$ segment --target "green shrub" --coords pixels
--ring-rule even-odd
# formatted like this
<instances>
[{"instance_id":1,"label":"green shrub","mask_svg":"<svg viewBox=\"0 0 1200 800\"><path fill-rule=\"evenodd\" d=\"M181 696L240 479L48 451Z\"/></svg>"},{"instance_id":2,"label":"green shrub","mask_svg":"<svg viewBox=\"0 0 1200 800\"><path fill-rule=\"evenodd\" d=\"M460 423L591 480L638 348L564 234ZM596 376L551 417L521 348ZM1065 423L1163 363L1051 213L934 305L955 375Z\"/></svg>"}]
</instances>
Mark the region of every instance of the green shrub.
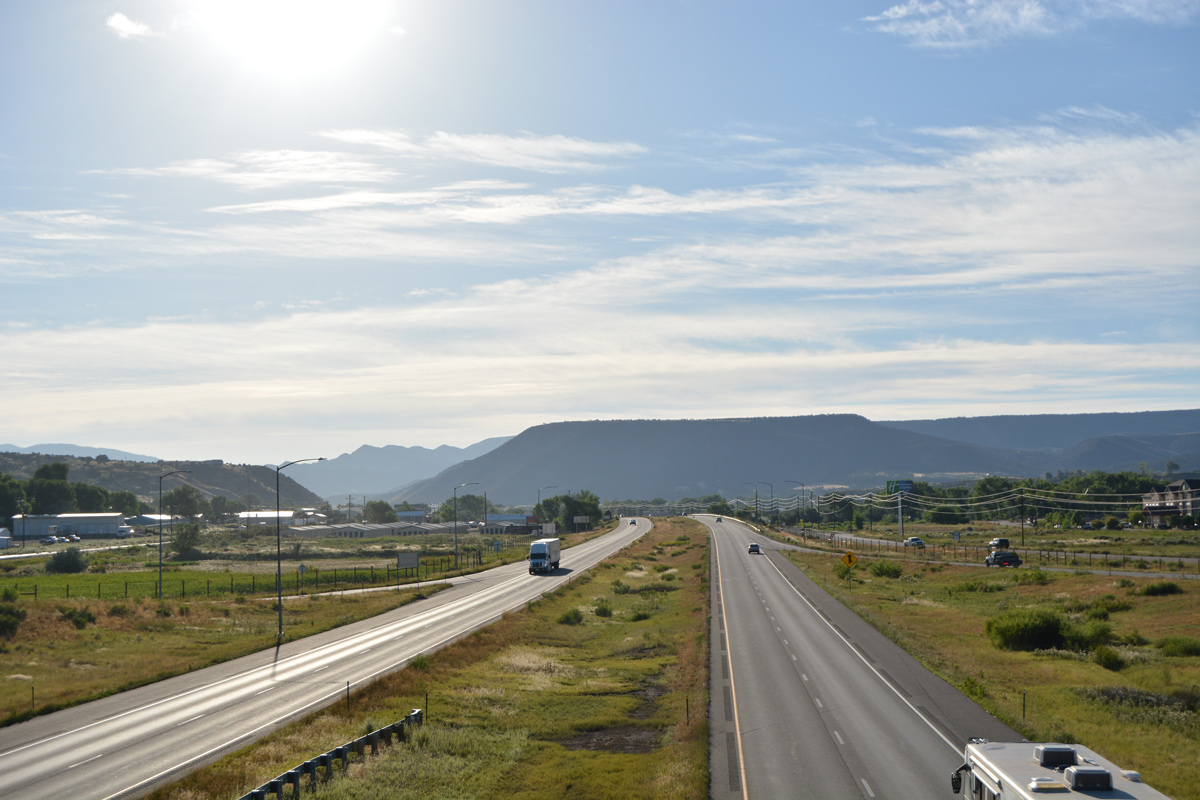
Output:
<instances>
[{"instance_id":1,"label":"green shrub","mask_svg":"<svg viewBox=\"0 0 1200 800\"><path fill-rule=\"evenodd\" d=\"M1011 580L1020 585L1046 585L1052 581L1051 576L1039 567L1023 570L1015 570L1011 575Z\"/></svg>"},{"instance_id":2,"label":"green shrub","mask_svg":"<svg viewBox=\"0 0 1200 800\"><path fill-rule=\"evenodd\" d=\"M1064 631L1065 646L1071 649L1081 651L1094 651L1100 647L1109 644L1113 638L1112 626L1101 620L1090 620L1084 624L1068 625Z\"/></svg>"},{"instance_id":3,"label":"green shrub","mask_svg":"<svg viewBox=\"0 0 1200 800\"><path fill-rule=\"evenodd\" d=\"M633 613L631 618L633 622L643 621L649 619L651 615L648 611L640 610Z\"/></svg>"},{"instance_id":4,"label":"green shrub","mask_svg":"<svg viewBox=\"0 0 1200 800\"><path fill-rule=\"evenodd\" d=\"M89 624L95 623L97 616L87 608L79 609L75 609L63 606L59 606L58 611L78 629L83 629Z\"/></svg>"},{"instance_id":5,"label":"green shrub","mask_svg":"<svg viewBox=\"0 0 1200 800\"><path fill-rule=\"evenodd\" d=\"M0 592L0 602L13 603L17 602L19 596L17 590L13 587L4 587Z\"/></svg>"},{"instance_id":6,"label":"green shrub","mask_svg":"<svg viewBox=\"0 0 1200 800\"><path fill-rule=\"evenodd\" d=\"M1164 656L1175 657L1200 656L1200 640L1189 636L1181 635L1163 637L1155 643Z\"/></svg>"},{"instance_id":7,"label":"green shrub","mask_svg":"<svg viewBox=\"0 0 1200 800\"><path fill-rule=\"evenodd\" d=\"M415 656L407 662L407 668L420 671L428 671L431 666L431 660L427 655L422 653Z\"/></svg>"},{"instance_id":8,"label":"green shrub","mask_svg":"<svg viewBox=\"0 0 1200 800\"><path fill-rule=\"evenodd\" d=\"M88 564L87 560L78 548L70 547L51 556L46 563L44 569L47 574L73 574L86 572Z\"/></svg>"},{"instance_id":9,"label":"green shrub","mask_svg":"<svg viewBox=\"0 0 1200 800\"><path fill-rule=\"evenodd\" d=\"M615 594L620 595L629 594L632 590L630 586L619 579L617 579L612 582L612 589Z\"/></svg>"},{"instance_id":10,"label":"green shrub","mask_svg":"<svg viewBox=\"0 0 1200 800\"><path fill-rule=\"evenodd\" d=\"M1101 646L1096 648L1093 654L1093 658L1096 663L1106 669L1113 671L1118 671L1125 666L1125 661L1115 649L1107 646Z\"/></svg>"},{"instance_id":11,"label":"green shrub","mask_svg":"<svg viewBox=\"0 0 1200 800\"><path fill-rule=\"evenodd\" d=\"M570 625L577 625L583 622L583 615L579 608L572 608L561 615L557 621L559 624Z\"/></svg>"},{"instance_id":12,"label":"green shrub","mask_svg":"<svg viewBox=\"0 0 1200 800\"><path fill-rule=\"evenodd\" d=\"M835 577L840 580L847 579L850 573L850 568L844 563L839 560L833 564L833 572Z\"/></svg>"},{"instance_id":13,"label":"green shrub","mask_svg":"<svg viewBox=\"0 0 1200 800\"><path fill-rule=\"evenodd\" d=\"M1062 614L1046 609L1014 609L1002 613L988 620L984 629L993 645L1000 649L1028 651L1035 650L1058 649L1064 644L1067 621Z\"/></svg>"},{"instance_id":14,"label":"green shrub","mask_svg":"<svg viewBox=\"0 0 1200 800\"><path fill-rule=\"evenodd\" d=\"M606 598L600 598L597 602L595 608L595 615L604 618L610 618L614 614L611 606Z\"/></svg>"},{"instance_id":15,"label":"green shrub","mask_svg":"<svg viewBox=\"0 0 1200 800\"><path fill-rule=\"evenodd\" d=\"M14 603L4 602L0 604L0 637L10 639L15 635L20 625L25 619L27 614L26 610L21 608Z\"/></svg>"},{"instance_id":16,"label":"green shrub","mask_svg":"<svg viewBox=\"0 0 1200 800\"><path fill-rule=\"evenodd\" d=\"M883 578L900 578L903 573L903 568L900 563L892 561L884 561L880 560L872 563L869 569L872 575Z\"/></svg>"},{"instance_id":17,"label":"green shrub","mask_svg":"<svg viewBox=\"0 0 1200 800\"><path fill-rule=\"evenodd\" d=\"M121 604L115 604L109 608L107 614L111 617L128 617L132 613L128 606Z\"/></svg>"},{"instance_id":18,"label":"green shrub","mask_svg":"<svg viewBox=\"0 0 1200 800\"><path fill-rule=\"evenodd\" d=\"M1161 596L1179 594L1183 592L1182 588L1176 583L1172 581L1158 581L1147 585L1141 589L1138 593L1144 596Z\"/></svg>"}]
</instances>

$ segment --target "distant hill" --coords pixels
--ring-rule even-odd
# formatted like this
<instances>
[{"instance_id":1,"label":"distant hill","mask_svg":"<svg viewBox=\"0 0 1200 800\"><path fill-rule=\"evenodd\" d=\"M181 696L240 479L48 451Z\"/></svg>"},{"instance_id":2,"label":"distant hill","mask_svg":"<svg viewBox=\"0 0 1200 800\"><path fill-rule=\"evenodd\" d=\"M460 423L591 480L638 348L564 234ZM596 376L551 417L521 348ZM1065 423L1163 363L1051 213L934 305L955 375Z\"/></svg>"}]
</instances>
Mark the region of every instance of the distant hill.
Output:
<instances>
[{"instance_id":1,"label":"distant hill","mask_svg":"<svg viewBox=\"0 0 1200 800\"><path fill-rule=\"evenodd\" d=\"M232 498L240 498L247 494L254 494L269 507L275 503L275 469L267 466L225 464L220 461L157 461L152 463L101 458L32 454L0 453L0 472L27 481L42 464L58 462L67 463L69 470L68 481L98 485L110 491L127 490L152 503L157 501L160 475L175 470L188 470L189 474L172 476L164 482L164 489L168 491L184 482L196 488L208 499L219 494ZM285 472L280 475L280 487L283 505L318 506L323 503L322 498L295 482Z\"/></svg>"},{"instance_id":2,"label":"distant hill","mask_svg":"<svg viewBox=\"0 0 1200 800\"><path fill-rule=\"evenodd\" d=\"M380 447L364 445L351 453L321 462L311 462L297 465L288 469L288 473L300 483L333 503L347 495L376 495L395 491L402 486L438 473L454 464L481 456L508 441L511 437L494 437L463 448L445 445L432 449L417 446L409 447L394 445Z\"/></svg>"},{"instance_id":3,"label":"distant hill","mask_svg":"<svg viewBox=\"0 0 1200 800\"><path fill-rule=\"evenodd\" d=\"M22 447L10 444L0 444L0 453L42 454L53 455L64 455L80 457L94 457L104 455L112 459L119 460L142 462L155 462L160 460L156 457L136 454L112 448L100 448L67 444L38 444L27 447Z\"/></svg>"},{"instance_id":4,"label":"distant hill","mask_svg":"<svg viewBox=\"0 0 1200 800\"><path fill-rule=\"evenodd\" d=\"M1188 410L1118 413L1011 415L879 422L885 426L987 447L1037 451L1072 448L1089 439L1111 436L1145 437L1200 432L1200 409Z\"/></svg>"},{"instance_id":5,"label":"distant hill","mask_svg":"<svg viewBox=\"0 0 1200 800\"><path fill-rule=\"evenodd\" d=\"M1091 438L1058 453L1051 461L1056 470L1098 470L1110 472L1129 471L1138 471L1143 463L1155 471L1161 471L1168 460L1176 463L1183 472L1200 470L1200 433L1186 433L1171 435L1148 435L1140 436L1114 435Z\"/></svg>"},{"instance_id":6,"label":"distant hill","mask_svg":"<svg viewBox=\"0 0 1200 800\"><path fill-rule=\"evenodd\" d=\"M436 477L410 485L387 499L432 502L449 498L453 487L469 481L480 484L467 490L507 504L535 503L538 487L557 485L552 493L588 489L607 499L698 496L715 492L730 497L754 492L747 482L771 482L776 496L792 494L798 488L787 481L816 485L876 486L891 478L911 478L914 474L945 478L951 475L995 473L1020 474L1028 467L1017 453L905 431L876 423L856 415L819 416L715 420L562 422L533 427L479 458L452 466ZM760 494L767 494L768 487L760 484Z\"/></svg>"}]
</instances>

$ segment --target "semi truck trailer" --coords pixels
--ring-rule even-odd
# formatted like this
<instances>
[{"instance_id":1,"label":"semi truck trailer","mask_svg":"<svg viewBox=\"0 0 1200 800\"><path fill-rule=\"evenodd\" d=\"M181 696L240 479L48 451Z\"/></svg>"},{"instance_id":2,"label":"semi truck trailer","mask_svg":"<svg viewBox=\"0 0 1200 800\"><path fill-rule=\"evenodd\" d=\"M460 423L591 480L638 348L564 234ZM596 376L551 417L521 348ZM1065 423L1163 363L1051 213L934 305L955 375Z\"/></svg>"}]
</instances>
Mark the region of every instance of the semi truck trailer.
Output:
<instances>
[{"instance_id":1,"label":"semi truck trailer","mask_svg":"<svg viewBox=\"0 0 1200 800\"><path fill-rule=\"evenodd\" d=\"M556 538L547 538L533 541L530 546L529 561L529 573L548 572L558 568L560 561L560 540Z\"/></svg>"}]
</instances>

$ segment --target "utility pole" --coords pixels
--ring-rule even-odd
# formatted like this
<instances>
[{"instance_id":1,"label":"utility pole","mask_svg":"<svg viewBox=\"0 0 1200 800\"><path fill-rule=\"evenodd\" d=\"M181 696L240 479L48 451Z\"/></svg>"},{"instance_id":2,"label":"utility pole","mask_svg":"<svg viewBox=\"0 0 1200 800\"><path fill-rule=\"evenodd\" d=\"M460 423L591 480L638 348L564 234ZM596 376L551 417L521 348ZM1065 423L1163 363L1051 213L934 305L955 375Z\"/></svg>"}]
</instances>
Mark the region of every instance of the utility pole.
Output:
<instances>
[{"instance_id":1,"label":"utility pole","mask_svg":"<svg viewBox=\"0 0 1200 800\"><path fill-rule=\"evenodd\" d=\"M1021 543L1023 549L1025 546L1025 518L1026 520L1023 492L1019 492L1020 509L1021 519Z\"/></svg>"}]
</instances>

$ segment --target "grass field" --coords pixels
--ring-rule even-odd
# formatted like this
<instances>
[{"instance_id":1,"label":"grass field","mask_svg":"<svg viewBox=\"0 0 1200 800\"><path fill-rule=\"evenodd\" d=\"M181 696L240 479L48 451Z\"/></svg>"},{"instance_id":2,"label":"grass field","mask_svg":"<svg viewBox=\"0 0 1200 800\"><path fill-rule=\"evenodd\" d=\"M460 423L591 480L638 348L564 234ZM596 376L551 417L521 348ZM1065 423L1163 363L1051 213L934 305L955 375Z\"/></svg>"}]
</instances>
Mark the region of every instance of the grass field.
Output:
<instances>
[{"instance_id":1,"label":"grass field","mask_svg":"<svg viewBox=\"0 0 1200 800\"><path fill-rule=\"evenodd\" d=\"M190 599L88 600L78 599L20 603L27 616L12 639L0 640L0 724L6 725L23 719L262 650L275 644L279 622L274 600L225 595L218 599ZM373 616L412 601L418 592L414 589L284 601L285 638L295 639ZM440 587L422 587L426 594Z\"/></svg>"},{"instance_id":2,"label":"grass field","mask_svg":"<svg viewBox=\"0 0 1200 800\"><path fill-rule=\"evenodd\" d=\"M789 553L788 557L822 585L947 680L1031 740L1078 742L1093 748L1127 769L1139 769L1147 783L1177 799L1200 797L1200 615L1200 584L1193 580L1168 581L1180 590L1173 594L1146 594L1146 588L1163 580L1026 569L993 570L882 558L861 557L849 581L834 574L841 564L833 555ZM1044 610L1060 614L1095 641L1108 640L1108 645L1087 652L1063 647L1030 652L997 648L986 632L988 619L1019 609Z\"/></svg>"},{"instance_id":3,"label":"grass field","mask_svg":"<svg viewBox=\"0 0 1200 800\"><path fill-rule=\"evenodd\" d=\"M693 520L657 520L651 533L562 589L439 652L420 658L353 697L349 709L340 702L150 796L159 800L204 800L237 796L305 760L405 715L413 707L425 707L429 719L411 744L394 747L351 768L351 779L334 779L310 796L324 800L359 798L512 798L518 800L549 798L707 798L707 617L708 533Z\"/></svg>"}]
</instances>

